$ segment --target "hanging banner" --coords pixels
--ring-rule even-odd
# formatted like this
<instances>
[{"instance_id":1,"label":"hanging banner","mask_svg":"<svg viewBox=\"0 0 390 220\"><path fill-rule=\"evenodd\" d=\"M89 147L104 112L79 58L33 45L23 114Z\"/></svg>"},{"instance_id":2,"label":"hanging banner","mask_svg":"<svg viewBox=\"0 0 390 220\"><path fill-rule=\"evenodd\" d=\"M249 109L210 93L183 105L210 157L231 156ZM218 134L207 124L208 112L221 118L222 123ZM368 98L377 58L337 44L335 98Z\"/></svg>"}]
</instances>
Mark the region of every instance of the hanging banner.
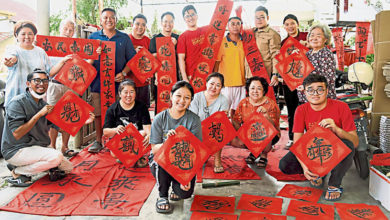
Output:
<instances>
[{"instance_id":1,"label":"hanging banner","mask_svg":"<svg viewBox=\"0 0 390 220\"><path fill-rule=\"evenodd\" d=\"M290 200L290 201L286 215L296 217L296 219L313 219L330 220L334 220L334 207L333 205L329 205L317 203L312 203L295 200Z\"/></svg>"},{"instance_id":2,"label":"hanging banner","mask_svg":"<svg viewBox=\"0 0 390 220\"><path fill-rule=\"evenodd\" d=\"M345 54L344 49L343 31L343 28L339 27L341 28L334 28L332 29L332 33L336 49L336 51L338 67L339 70L344 71L345 62L344 59Z\"/></svg>"},{"instance_id":3,"label":"hanging banner","mask_svg":"<svg viewBox=\"0 0 390 220\"><path fill-rule=\"evenodd\" d=\"M334 203L336 207L337 212L341 220L362 220L360 219L369 220L388 220L388 219L378 206L375 205L359 204L335 203Z\"/></svg>"},{"instance_id":4,"label":"hanging banner","mask_svg":"<svg viewBox=\"0 0 390 220\"><path fill-rule=\"evenodd\" d=\"M282 208L283 200L282 198L268 197L253 195L246 194L242 194L240 199L238 203L237 209L244 210L254 211L259 212L268 213L281 214L282 212Z\"/></svg>"},{"instance_id":5,"label":"hanging banner","mask_svg":"<svg viewBox=\"0 0 390 220\"><path fill-rule=\"evenodd\" d=\"M356 30L355 43L355 47L356 53L355 62L365 62L366 58L367 50L367 43L368 35L370 28L370 22L356 22Z\"/></svg>"},{"instance_id":6,"label":"hanging banner","mask_svg":"<svg viewBox=\"0 0 390 220\"><path fill-rule=\"evenodd\" d=\"M95 68L90 64L85 61L78 55L74 54L70 60L67 60L58 73L56 74L55 79L63 84L77 93L82 96L88 87L96 76L97 72Z\"/></svg>"},{"instance_id":7,"label":"hanging banner","mask_svg":"<svg viewBox=\"0 0 390 220\"><path fill-rule=\"evenodd\" d=\"M209 212L228 213L234 213L235 203L235 197L210 196L202 195L195 195L192 203L190 211L204 211Z\"/></svg>"},{"instance_id":8,"label":"hanging banner","mask_svg":"<svg viewBox=\"0 0 390 220\"><path fill-rule=\"evenodd\" d=\"M161 66L157 73L157 79L158 83L157 90L157 95L156 99L157 101L156 110L156 114L170 107L170 92L173 85L177 82L176 73L177 72L176 67L176 56L175 47L170 37L158 37L156 39L157 55L157 59L161 62Z\"/></svg>"},{"instance_id":9,"label":"hanging banner","mask_svg":"<svg viewBox=\"0 0 390 220\"><path fill-rule=\"evenodd\" d=\"M288 198L304 200L304 201L311 202L315 203L318 202L323 192L321 189L318 189L310 187L303 187L290 184L286 184L278 193L277 196L285 197Z\"/></svg>"},{"instance_id":10,"label":"hanging banner","mask_svg":"<svg viewBox=\"0 0 390 220\"><path fill-rule=\"evenodd\" d=\"M126 64L131 70L133 74L141 83L145 83L147 79L152 77L155 72L160 68L161 64L146 48L142 47L138 53Z\"/></svg>"},{"instance_id":11,"label":"hanging banner","mask_svg":"<svg viewBox=\"0 0 390 220\"><path fill-rule=\"evenodd\" d=\"M102 41L102 52L100 56L100 86L101 90L100 94L101 100L101 117L102 127L104 124L106 111L115 101L115 55L116 43L112 41Z\"/></svg>"},{"instance_id":12,"label":"hanging banner","mask_svg":"<svg viewBox=\"0 0 390 220\"><path fill-rule=\"evenodd\" d=\"M265 67L264 64L261 54L258 48L256 43L255 36L252 29L247 29L242 31L242 39L245 55L251 71L253 76L257 76L265 78L267 80L268 84L270 83L270 79ZM268 91L266 95L276 102L276 99L274 93L273 87L269 86Z\"/></svg>"},{"instance_id":13,"label":"hanging banner","mask_svg":"<svg viewBox=\"0 0 390 220\"><path fill-rule=\"evenodd\" d=\"M36 35L36 41L37 41L36 45L44 49L48 56L64 57L69 54L78 54L81 58L86 59L91 59L95 60L99 59L99 54L97 54L96 49L100 46L100 41L98 40L85 39L75 38L60 37L52 36Z\"/></svg>"},{"instance_id":14,"label":"hanging banner","mask_svg":"<svg viewBox=\"0 0 390 220\"><path fill-rule=\"evenodd\" d=\"M240 215L240 216L239 220L287 220L287 216L274 215L268 214L258 213L242 211Z\"/></svg>"},{"instance_id":15,"label":"hanging banner","mask_svg":"<svg viewBox=\"0 0 390 220\"><path fill-rule=\"evenodd\" d=\"M67 91L61 99L57 102L52 111L48 114L46 116L47 119L65 131L73 136L75 136L82 126L83 126L90 116L89 115L90 111L91 113L95 109L86 102L71 91Z\"/></svg>"}]
</instances>

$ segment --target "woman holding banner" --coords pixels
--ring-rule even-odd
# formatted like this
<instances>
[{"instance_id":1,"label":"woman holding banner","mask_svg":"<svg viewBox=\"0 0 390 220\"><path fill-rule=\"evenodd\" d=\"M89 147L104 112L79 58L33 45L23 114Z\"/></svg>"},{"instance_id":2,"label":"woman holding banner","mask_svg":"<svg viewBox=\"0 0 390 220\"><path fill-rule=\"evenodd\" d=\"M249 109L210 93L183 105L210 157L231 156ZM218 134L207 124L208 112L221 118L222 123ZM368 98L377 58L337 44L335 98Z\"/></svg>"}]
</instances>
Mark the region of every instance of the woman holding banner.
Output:
<instances>
[{"instance_id":1,"label":"woman holding banner","mask_svg":"<svg viewBox=\"0 0 390 220\"><path fill-rule=\"evenodd\" d=\"M221 91L224 86L224 77L221 73L215 72L209 75L206 79L206 90L203 92L196 93L192 102L189 108L190 110L199 116L202 121L214 113L219 111L223 111L227 112L229 109L229 102L226 97L221 94ZM222 149L214 154L214 173L223 173L224 171L221 160L221 155Z\"/></svg>"},{"instance_id":2,"label":"woman holding banner","mask_svg":"<svg viewBox=\"0 0 390 220\"><path fill-rule=\"evenodd\" d=\"M172 88L170 97L172 104L170 108L161 112L157 115L155 117L152 124L150 143L152 146L152 150L149 159L149 163L152 173L156 179L159 193L159 197L156 203L156 211L159 213L168 213L172 212L173 208L169 203L168 196L168 192L172 183L172 191L169 197L170 200L177 201L181 199L190 198L194 191L195 181L195 176L188 185L182 185L176 180L166 171L153 160L154 154L158 151L169 136L175 135L175 130L178 126L182 125L198 138L200 140L202 140L201 122L199 117L188 109L189 106L194 95L194 91L191 85L185 81L178 81Z\"/></svg>"},{"instance_id":3,"label":"woman holding banner","mask_svg":"<svg viewBox=\"0 0 390 220\"><path fill-rule=\"evenodd\" d=\"M267 80L261 77L255 76L248 79L245 86L248 97L242 100L239 104L232 121L235 128L238 129L248 120L249 120L254 112L261 112L275 127L279 131L279 127L280 111L276 102L264 95L268 92L268 85ZM272 149L272 145L276 144L279 140L280 136L280 131L273 139L271 143L264 149L260 156L256 165L259 168L265 168L268 162L267 157L268 152ZM253 164L257 160L251 152L250 155L245 159L248 164ZM243 145L242 143L239 145Z\"/></svg>"}]
</instances>

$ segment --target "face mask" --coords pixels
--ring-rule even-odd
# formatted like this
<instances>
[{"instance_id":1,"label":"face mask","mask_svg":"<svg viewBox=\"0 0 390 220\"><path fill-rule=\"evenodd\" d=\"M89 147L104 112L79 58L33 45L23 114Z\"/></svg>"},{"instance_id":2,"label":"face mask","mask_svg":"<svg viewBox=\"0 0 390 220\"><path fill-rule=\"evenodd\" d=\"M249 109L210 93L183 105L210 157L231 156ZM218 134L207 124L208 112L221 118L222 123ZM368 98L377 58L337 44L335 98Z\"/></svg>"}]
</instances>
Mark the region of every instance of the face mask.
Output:
<instances>
[{"instance_id":1,"label":"face mask","mask_svg":"<svg viewBox=\"0 0 390 220\"><path fill-rule=\"evenodd\" d=\"M30 88L29 90L32 96L37 99L42 99L46 96L46 92L42 94L39 94L34 91Z\"/></svg>"}]
</instances>

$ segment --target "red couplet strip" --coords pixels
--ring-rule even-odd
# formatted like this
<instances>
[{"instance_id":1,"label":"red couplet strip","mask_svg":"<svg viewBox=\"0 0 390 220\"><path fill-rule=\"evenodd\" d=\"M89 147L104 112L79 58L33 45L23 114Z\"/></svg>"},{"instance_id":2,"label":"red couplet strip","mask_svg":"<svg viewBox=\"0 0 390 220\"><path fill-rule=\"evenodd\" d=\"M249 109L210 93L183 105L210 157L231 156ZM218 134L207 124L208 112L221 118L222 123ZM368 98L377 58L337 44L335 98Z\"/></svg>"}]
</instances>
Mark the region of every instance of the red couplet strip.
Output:
<instances>
[{"instance_id":1,"label":"red couplet strip","mask_svg":"<svg viewBox=\"0 0 390 220\"><path fill-rule=\"evenodd\" d=\"M176 133L175 135L169 137L155 155L154 160L164 169L176 180L183 185L187 185L195 175L201 168L207 159L210 155L209 149L196 137L189 131L183 126L180 126L175 129Z\"/></svg>"},{"instance_id":2,"label":"red couplet strip","mask_svg":"<svg viewBox=\"0 0 390 220\"><path fill-rule=\"evenodd\" d=\"M334 207L333 205L329 205L316 203L305 202L296 200L291 200L289 204L288 209L286 215L291 216L295 216L297 220L298 219L312 219L329 220L333 220L334 218Z\"/></svg>"},{"instance_id":3,"label":"red couplet strip","mask_svg":"<svg viewBox=\"0 0 390 220\"><path fill-rule=\"evenodd\" d=\"M237 209L243 210L247 210L261 212L268 213L281 214L282 210L283 199L280 198L270 197L259 196L246 194L242 194L238 204Z\"/></svg>"},{"instance_id":4,"label":"red couplet strip","mask_svg":"<svg viewBox=\"0 0 390 220\"><path fill-rule=\"evenodd\" d=\"M75 136L80 129L85 123L89 116L89 112L91 112L95 109L71 91L67 91L64 95L56 104L53 109L51 113L46 116L47 119L58 126L65 131L73 136Z\"/></svg>"},{"instance_id":5,"label":"red couplet strip","mask_svg":"<svg viewBox=\"0 0 390 220\"><path fill-rule=\"evenodd\" d=\"M287 220L287 216L274 215L268 214L259 213L249 212L244 211L242 212L241 212L239 220Z\"/></svg>"},{"instance_id":6,"label":"red couplet strip","mask_svg":"<svg viewBox=\"0 0 390 220\"><path fill-rule=\"evenodd\" d=\"M388 219L384 214L379 207L375 205L359 204L336 203L335 203L336 209L341 220L362 220L360 219L369 220L373 219L378 220L386 220Z\"/></svg>"},{"instance_id":7,"label":"red couplet strip","mask_svg":"<svg viewBox=\"0 0 390 220\"><path fill-rule=\"evenodd\" d=\"M210 196L199 195L195 195L194 199L191 206L191 211L205 211L209 212L228 213L234 213L235 201L235 197Z\"/></svg>"},{"instance_id":8,"label":"red couplet strip","mask_svg":"<svg viewBox=\"0 0 390 220\"><path fill-rule=\"evenodd\" d=\"M96 69L90 64L85 61L78 55L72 55L72 59L67 61L62 67L59 72L55 77L56 80L62 83L71 89L76 92L81 96L82 96L85 91L94 79L97 73Z\"/></svg>"},{"instance_id":9,"label":"red couplet strip","mask_svg":"<svg viewBox=\"0 0 390 220\"><path fill-rule=\"evenodd\" d=\"M59 37L53 36L37 35L36 39L37 41L37 46L42 47L49 56L54 56L63 57L69 54L78 54L81 58L86 59L92 59L96 60L100 57L96 52L96 50L99 46L100 43L99 40L84 39L74 38Z\"/></svg>"},{"instance_id":10,"label":"red couplet strip","mask_svg":"<svg viewBox=\"0 0 390 220\"><path fill-rule=\"evenodd\" d=\"M116 135L108 142L107 142L105 146L110 149L119 160L127 167L132 167L136 162L140 158L147 153L150 149L150 144L146 147L143 146L143 142L144 138L135 127L131 122L129 125L127 125L124 132L118 135Z\"/></svg>"},{"instance_id":11,"label":"red couplet strip","mask_svg":"<svg viewBox=\"0 0 390 220\"><path fill-rule=\"evenodd\" d=\"M290 184L286 184L279 192L277 195L278 196L295 199L298 199L306 201L315 203L318 202L323 192L322 190L310 187L303 187L295 185Z\"/></svg>"},{"instance_id":12,"label":"red couplet strip","mask_svg":"<svg viewBox=\"0 0 390 220\"><path fill-rule=\"evenodd\" d=\"M338 69L342 71L344 71L344 64L345 66L344 57L345 56L344 49L344 43L343 32L343 28L339 27L340 28L333 28L332 31L332 35L335 43L337 59L338 63Z\"/></svg>"},{"instance_id":13,"label":"red couplet strip","mask_svg":"<svg viewBox=\"0 0 390 220\"><path fill-rule=\"evenodd\" d=\"M367 41L370 28L370 22L356 22L356 30L355 43L355 47L356 53L355 62L365 62L366 58L367 50Z\"/></svg>"},{"instance_id":14,"label":"red couplet strip","mask_svg":"<svg viewBox=\"0 0 390 220\"><path fill-rule=\"evenodd\" d=\"M390 166L390 153L386 153L382 154L374 154L372 160L370 162L371 165L380 166Z\"/></svg>"},{"instance_id":15,"label":"red couplet strip","mask_svg":"<svg viewBox=\"0 0 390 220\"><path fill-rule=\"evenodd\" d=\"M170 93L172 86L177 82L176 73L176 58L175 47L170 37L160 37L156 39L157 51L157 59L161 62L161 66L157 73L158 84L157 89L157 113L158 113L170 107Z\"/></svg>"},{"instance_id":16,"label":"red couplet strip","mask_svg":"<svg viewBox=\"0 0 390 220\"><path fill-rule=\"evenodd\" d=\"M224 220L237 220L238 216L237 215L223 214L212 213L204 212L193 212L191 216L190 220L209 220L213 219Z\"/></svg>"},{"instance_id":17,"label":"red couplet strip","mask_svg":"<svg viewBox=\"0 0 390 220\"><path fill-rule=\"evenodd\" d=\"M310 167L310 171L322 177L326 175L346 157L351 151L333 132L328 129L322 127L315 125L307 131L289 150L294 153L296 157L300 159L307 167Z\"/></svg>"},{"instance_id":18,"label":"red couplet strip","mask_svg":"<svg viewBox=\"0 0 390 220\"><path fill-rule=\"evenodd\" d=\"M100 92L101 100L101 115L102 127L105 119L105 114L107 110L115 101L115 49L116 49L115 45L116 43L112 41L102 41L102 52L100 58L100 82L101 94Z\"/></svg>"},{"instance_id":19,"label":"red couplet strip","mask_svg":"<svg viewBox=\"0 0 390 220\"><path fill-rule=\"evenodd\" d=\"M129 67L135 76L141 83L145 83L148 78L152 77L155 72L160 68L161 64L147 49L143 47L126 65Z\"/></svg>"}]
</instances>

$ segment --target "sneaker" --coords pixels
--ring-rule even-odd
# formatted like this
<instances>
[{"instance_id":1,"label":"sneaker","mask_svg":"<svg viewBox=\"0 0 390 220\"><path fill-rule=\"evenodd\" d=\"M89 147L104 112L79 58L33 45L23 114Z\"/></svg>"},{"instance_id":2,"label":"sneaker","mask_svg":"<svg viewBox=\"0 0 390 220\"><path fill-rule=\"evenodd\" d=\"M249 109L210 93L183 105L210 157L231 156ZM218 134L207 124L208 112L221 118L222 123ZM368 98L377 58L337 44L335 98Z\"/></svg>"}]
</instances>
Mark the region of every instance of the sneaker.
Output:
<instances>
[{"instance_id":1,"label":"sneaker","mask_svg":"<svg viewBox=\"0 0 390 220\"><path fill-rule=\"evenodd\" d=\"M102 151L103 147L101 143L97 141L95 141L93 145L90 147L89 146L88 152L93 153L98 153L101 149Z\"/></svg>"},{"instance_id":2,"label":"sneaker","mask_svg":"<svg viewBox=\"0 0 390 220\"><path fill-rule=\"evenodd\" d=\"M293 141L291 140L289 140L286 145L285 148L286 149L288 150L293 144Z\"/></svg>"}]
</instances>

